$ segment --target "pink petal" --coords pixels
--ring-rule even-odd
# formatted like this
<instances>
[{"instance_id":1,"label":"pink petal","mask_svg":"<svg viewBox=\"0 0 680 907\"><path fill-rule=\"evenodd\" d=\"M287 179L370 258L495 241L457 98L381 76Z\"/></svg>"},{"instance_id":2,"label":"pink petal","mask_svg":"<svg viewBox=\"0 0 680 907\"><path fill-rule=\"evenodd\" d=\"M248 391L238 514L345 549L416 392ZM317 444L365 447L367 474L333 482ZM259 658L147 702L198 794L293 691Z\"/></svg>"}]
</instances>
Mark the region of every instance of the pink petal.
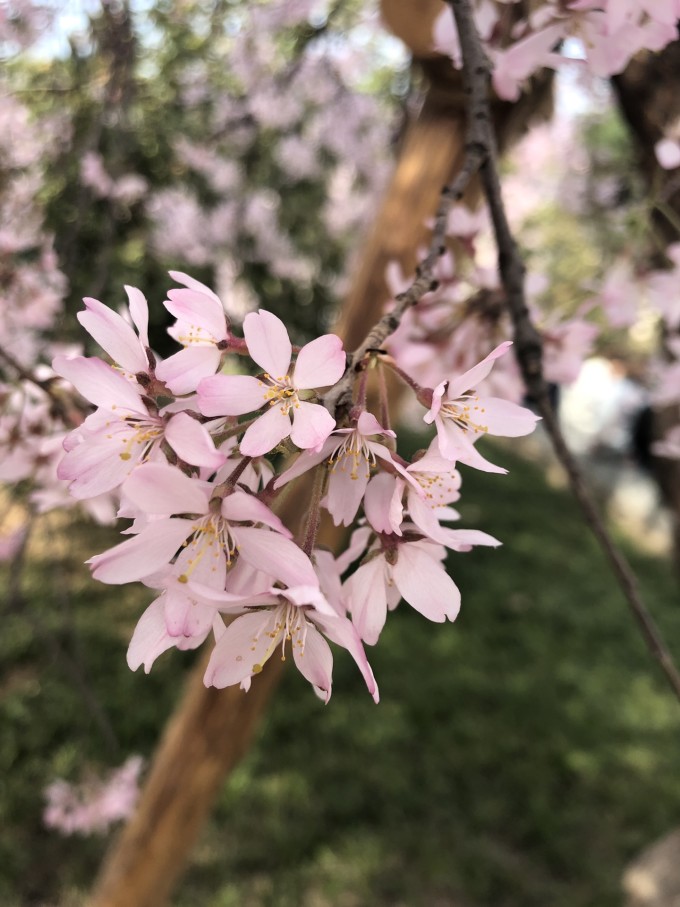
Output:
<instances>
[{"instance_id":1,"label":"pink petal","mask_svg":"<svg viewBox=\"0 0 680 907\"><path fill-rule=\"evenodd\" d=\"M291 433L291 425L289 417L279 406L273 406L255 421L246 431L240 444L240 450L243 455L253 457L260 456L269 452Z\"/></svg>"},{"instance_id":2,"label":"pink petal","mask_svg":"<svg viewBox=\"0 0 680 907\"><path fill-rule=\"evenodd\" d=\"M480 454L475 445L465 432L461 431L454 431L455 427L451 423L447 423L453 436L453 450L452 459L465 464L473 468L490 473L507 474L507 470L492 463ZM441 448L441 433L439 439Z\"/></svg>"},{"instance_id":3,"label":"pink petal","mask_svg":"<svg viewBox=\"0 0 680 907\"><path fill-rule=\"evenodd\" d=\"M379 693L376 681L366 655L359 635L355 627L350 621L343 617L332 618L314 615L314 619L329 639L347 650L355 661L361 672L369 691L375 702L379 703Z\"/></svg>"},{"instance_id":4,"label":"pink petal","mask_svg":"<svg viewBox=\"0 0 680 907\"><path fill-rule=\"evenodd\" d=\"M349 526L352 522L362 501L368 482L370 473L367 461L363 457L359 462L357 471L354 471L355 461L351 458L345 458L335 464L330 474L326 506L336 526L341 525Z\"/></svg>"},{"instance_id":5,"label":"pink petal","mask_svg":"<svg viewBox=\"0 0 680 907\"><path fill-rule=\"evenodd\" d=\"M316 583L312 585L293 586L282 592L275 587L271 590L273 594L283 594L289 601L301 607L312 606L313 610L308 611L309 618L315 620L318 613L334 619L337 615L337 612L333 606L326 598L319 585Z\"/></svg>"},{"instance_id":6,"label":"pink petal","mask_svg":"<svg viewBox=\"0 0 680 907\"><path fill-rule=\"evenodd\" d=\"M397 562L392 569L392 575L395 583L404 600L425 617L435 622L443 622L447 619L454 620L460 608L460 592L441 564L422 550L417 544L410 543L399 546Z\"/></svg>"},{"instance_id":7,"label":"pink petal","mask_svg":"<svg viewBox=\"0 0 680 907\"><path fill-rule=\"evenodd\" d=\"M466 391L475 389L482 380L488 376L492 369L496 359L505 354L512 345L512 341L505 341L498 346L482 361L458 377L450 381L447 388L446 395L447 399L452 400L457 398Z\"/></svg>"},{"instance_id":8,"label":"pink petal","mask_svg":"<svg viewBox=\"0 0 680 907\"><path fill-rule=\"evenodd\" d=\"M409 515L414 524L426 535L436 541L445 544L445 542L439 537L442 530L438 519L432 506L414 494L409 496L408 501L408 509Z\"/></svg>"},{"instance_id":9,"label":"pink petal","mask_svg":"<svg viewBox=\"0 0 680 907\"><path fill-rule=\"evenodd\" d=\"M216 450L212 438L206 428L195 419L185 413L178 413L170 418L165 428L165 434L166 440L184 462L192 465L207 467L214 471L218 469L225 463L227 458L225 454Z\"/></svg>"},{"instance_id":10,"label":"pink petal","mask_svg":"<svg viewBox=\"0 0 680 907\"><path fill-rule=\"evenodd\" d=\"M279 640L272 640L269 634L276 611L267 610L246 614L235 619L225 630L212 653L204 678L205 685L223 688L240 682L254 673L258 673L264 663L271 656L273 648Z\"/></svg>"},{"instance_id":11,"label":"pink petal","mask_svg":"<svg viewBox=\"0 0 680 907\"><path fill-rule=\"evenodd\" d=\"M204 640L212 627L214 614L216 610L215 606L194 599L187 593L185 585L184 590L174 587L168 589L165 598L165 623L169 634L174 637L182 636L186 638L199 637Z\"/></svg>"},{"instance_id":12,"label":"pink petal","mask_svg":"<svg viewBox=\"0 0 680 907\"><path fill-rule=\"evenodd\" d=\"M224 595L227 572L227 565L225 556L209 557L195 557L195 548L191 544L181 550L171 568L170 577L164 576L162 585L169 587L171 583L177 584L185 595L189 589L193 598L206 598L197 592L194 587L198 585L202 588L211 588L219 591ZM180 576L188 579L188 583L179 581ZM147 578L146 583L150 583Z\"/></svg>"},{"instance_id":13,"label":"pink petal","mask_svg":"<svg viewBox=\"0 0 680 907\"><path fill-rule=\"evenodd\" d=\"M372 535L372 529L368 526L361 526L352 532L349 543L343 552L336 558L336 565L338 572L342 575L354 561L358 560L360 556L364 553L368 545L369 540Z\"/></svg>"},{"instance_id":14,"label":"pink petal","mask_svg":"<svg viewBox=\"0 0 680 907\"><path fill-rule=\"evenodd\" d=\"M243 329L248 351L252 359L274 378L282 379L288 374L292 353L292 348L288 334L284 324L277 316L265 310L249 313L244 320Z\"/></svg>"},{"instance_id":15,"label":"pink petal","mask_svg":"<svg viewBox=\"0 0 680 907\"><path fill-rule=\"evenodd\" d=\"M340 443L336 437L329 437L322 447L320 451L316 451L306 450L301 452L291 467L283 472L275 481L274 488L277 489L303 474L325 460Z\"/></svg>"},{"instance_id":16,"label":"pink petal","mask_svg":"<svg viewBox=\"0 0 680 907\"><path fill-rule=\"evenodd\" d=\"M482 398L479 402L479 419L481 424L485 426L490 434L508 437L517 437L526 435L532 432L540 418L528 409L506 400L498 398Z\"/></svg>"},{"instance_id":17,"label":"pink petal","mask_svg":"<svg viewBox=\"0 0 680 907\"><path fill-rule=\"evenodd\" d=\"M469 551L474 546L498 547L502 544L499 540L484 532L472 529L451 529L447 527L440 527L439 538L434 538L434 540L456 551Z\"/></svg>"},{"instance_id":18,"label":"pink petal","mask_svg":"<svg viewBox=\"0 0 680 907\"><path fill-rule=\"evenodd\" d=\"M222 514L227 520L248 522L261 523L273 529L287 538L292 538L292 534L279 518L263 503L254 496L237 490L223 499L221 510Z\"/></svg>"},{"instance_id":19,"label":"pink petal","mask_svg":"<svg viewBox=\"0 0 680 907\"><path fill-rule=\"evenodd\" d=\"M292 541L275 532L267 530L247 527L238 527L235 531L240 555L248 564L289 586L309 585L316 586L318 582L311 562L302 550Z\"/></svg>"},{"instance_id":20,"label":"pink petal","mask_svg":"<svg viewBox=\"0 0 680 907\"><path fill-rule=\"evenodd\" d=\"M203 293L221 304L219 297L206 285L183 272L173 270L168 273L177 283L181 284L190 289L200 293Z\"/></svg>"},{"instance_id":21,"label":"pink petal","mask_svg":"<svg viewBox=\"0 0 680 907\"><path fill-rule=\"evenodd\" d=\"M203 378L198 387L199 410L206 416L234 416L249 413L259 409L267 402L265 385L254 377L238 375L233 376L221 375Z\"/></svg>"},{"instance_id":22,"label":"pink petal","mask_svg":"<svg viewBox=\"0 0 680 907\"><path fill-rule=\"evenodd\" d=\"M78 499L83 500L111 491L121 485L138 464L146 444L129 445L124 448L122 443L117 443L117 435L124 434L127 439L130 430L121 424L121 432L110 432L111 436L105 439L87 440L71 450L62 459L57 470L58 478L70 482L69 492ZM121 456L122 452L130 455L125 460Z\"/></svg>"},{"instance_id":23,"label":"pink petal","mask_svg":"<svg viewBox=\"0 0 680 907\"><path fill-rule=\"evenodd\" d=\"M328 386L334 384L340 380L346 368L346 358L341 339L333 334L326 334L305 345L300 351L296 361L293 380L293 386L302 389L308 389Z\"/></svg>"},{"instance_id":24,"label":"pink petal","mask_svg":"<svg viewBox=\"0 0 680 907\"><path fill-rule=\"evenodd\" d=\"M395 499L395 494L397 478L386 473L379 473L370 480L364 498L364 511L369 522L377 532L402 534L400 527L403 517L403 510L401 503L400 496ZM403 489L403 483L399 483Z\"/></svg>"},{"instance_id":25,"label":"pink petal","mask_svg":"<svg viewBox=\"0 0 680 907\"><path fill-rule=\"evenodd\" d=\"M386 620L387 612L385 565L384 557L380 555L359 567L346 583L352 620L362 640L371 646L377 642Z\"/></svg>"},{"instance_id":26,"label":"pink petal","mask_svg":"<svg viewBox=\"0 0 680 907\"><path fill-rule=\"evenodd\" d=\"M321 405L300 401L293 410L293 425L290 436L294 444L301 449L319 449L335 428L336 422L325 407Z\"/></svg>"},{"instance_id":27,"label":"pink petal","mask_svg":"<svg viewBox=\"0 0 680 907\"><path fill-rule=\"evenodd\" d=\"M162 595L150 605L143 614L136 626L127 651L127 663L132 671L136 671L139 666L143 663L145 672L148 674L156 658L165 651L174 646L174 641L169 635L166 628L164 613L164 599Z\"/></svg>"},{"instance_id":28,"label":"pink petal","mask_svg":"<svg viewBox=\"0 0 680 907\"><path fill-rule=\"evenodd\" d=\"M292 647L295 663L300 672L319 692L326 703L330 700L332 688L332 676L333 656L327 642L311 624L307 622L305 641L303 650L293 643Z\"/></svg>"},{"instance_id":29,"label":"pink petal","mask_svg":"<svg viewBox=\"0 0 680 907\"><path fill-rule=\"evenodd\" d=\"M447 388L447 382L445 380L439 384L433 390L432 404L430 409L423 418L423 421L429 424L433 423L441 410L442 400Z\"/></svg>"},{"instance_id":30,"label":"pink petal","mask_svg":"<svg viewBox=\"0 0 680 907\"><path fill-rule=\"evenodd\" d=\"M118 372L98 358L56 356L51 365L56 373L70 381L82 396L96 405L111 409L121 409L136 413L145 413L146 411L138 392L132 384Z\"/></svg>"},{"instance_id":31,"label":"pink petal","mask_svg":"<svg viewBox=\"0 0 680 907\"><path fill-rule=\"evenodd\" d=\"M176 318L200 329L216 341L224 340L227 336L226 316L220 302L204 293L189 289L171 289L168 294L169 299L165 303L166 309ZM188 344L192 341L188 338L180 338L180 342Z\"/></svg>"},{"instance_id":32,"label":"pink petal","mask_svg":"<svg viewBox=\"0 0 680 907\"><path fill-rule=\"evenodd\" d=\"M168 564L192 530L193 524L191 520L176 519L154 521L136 536L87 561L92 567L93 577L102 582L112 584L122 584L138 580L150 575Z\"/></svg>"},{"instance_id":33,"label":"pink petal","mask_svg":"<svg viewBox=\"0 0 680 907\"><path fill-rule=\"evenodd\" d=\"M141 344L145 347L149 348L148 329L148 323L149 319L148 310L148 304L144 295L139 289L126 285L125 290L128 297L129 310L131 318L138 332Z\"/></svg>"},{"instance_id":34,"label":"pink petal","mask_svg":"<svg viewBox=\"0 0 680 907\"><path fill-rule=\"evenodd\" d=\"M138 467L123 485L123 493L137 507L145 513L152 515L167 516L184 513L191 514L206 514L208 510L208 495L198 482L188 477L178 469L168 464L158 463L147 463Z\"/></svg>"},{"instance_id":35,"label":"pink petal","mask_svg":"<svg viewBox=\"0 0 680 907\"><path fill-rule=\"evenodd\" d=\"M158 364L155 371L158 379L164 382L173 394L181 395L191 393L196 390L202 379L214 376L220 364L221 358L221 353L215 345L210 346L190 346L180 350Z\"/></svg>"},{"instance_id":36,"label":"pink petal","mask_svg":"<svg viewBox=\"0 0 680 907\"><path fill-rule=\"evenodd\" d=\"M119 314L95 299L85 298L86 311L78 312L77 317L82 325L115 362L130 373L146 372L148 368L147 358L133 329Z\"/></svg>"},{"instance_id":37,"label":"pink petal","mask_svg":"<svg viewBox=\"0 0 680 907\"><path fill-rule=\"evenodd\" d=\"M364 436L369 436L377 434L382 434L393 438L397 436L393 431L384 429L373 414L367 411L363 411L359 416L357 423L357 429L360 434Z\"/></svg>"}]
</instances>

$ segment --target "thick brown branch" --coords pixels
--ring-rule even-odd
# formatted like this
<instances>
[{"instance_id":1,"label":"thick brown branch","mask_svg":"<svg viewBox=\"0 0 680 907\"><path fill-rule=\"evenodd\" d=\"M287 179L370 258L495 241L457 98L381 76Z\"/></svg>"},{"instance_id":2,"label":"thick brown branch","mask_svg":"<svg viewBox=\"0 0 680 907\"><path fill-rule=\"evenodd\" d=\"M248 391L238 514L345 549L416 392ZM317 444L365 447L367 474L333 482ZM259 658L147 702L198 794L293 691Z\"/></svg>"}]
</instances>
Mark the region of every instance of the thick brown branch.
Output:
<instances>
[{"instance_id":1,"label":"thick brown branch","mask_svg":"<svg viewBox=\"0 0 680 907\"><path fill-rule=\"evenodd\" d=\"M479 118L480 142L484 149L483 160L480 170L484 192L490 211L498 252L499 270L514 328L516 354L528 392L542 417L556 455L567 473L572 491L590 528L607 558L650 652L660 664L676 696L680 701L680 675L655 623L640 594L636 578L630 566L611 538L582 474L562 435L555 413L549 402L548 387L542 371L542 342L529 313L524 292L524 266L506 216L496 161L495 141L490 119L488 66L472 15L469 0L448 0L459 31L467 89L479 108L484 107L485 116ZM471 110L471 117L475 116L475 106Z\"/></svg>"}]
</instances>

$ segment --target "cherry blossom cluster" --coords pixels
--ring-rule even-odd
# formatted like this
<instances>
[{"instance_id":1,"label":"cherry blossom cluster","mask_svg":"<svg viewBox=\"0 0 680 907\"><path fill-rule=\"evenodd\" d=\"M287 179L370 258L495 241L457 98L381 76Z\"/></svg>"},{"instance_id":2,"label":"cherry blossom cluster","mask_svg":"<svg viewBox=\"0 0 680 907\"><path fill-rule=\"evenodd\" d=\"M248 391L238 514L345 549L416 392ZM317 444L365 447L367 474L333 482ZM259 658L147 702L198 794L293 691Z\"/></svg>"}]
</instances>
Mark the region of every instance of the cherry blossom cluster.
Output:
<instances>
[{"instance_id":1,"label":"cherry blossom cluster","mask_svg":"<svg viewBox=\"0 0 680 907\"><path fill-rule=\"evenodd\" d=\"M496 266L488 268L479 252L479 239L484 244L488 230L488 218L485 208L474 213L462 204L451 208L447 226L447 246L437 265L437 288L407 312L398 329L389 340L387 346L396 363L421 383L436 382L438 369L453 373L466 371L498 345L514 336ZM556 384L568 384L576 379L584 360L590 352L599 329L579 313L572 317L561 317L557 312L543 313L536 300L546 291L547 282L539 273L531 273L527 281L526 291L533 320L538 326L543 341L545 377ZM487 380L500 397L517 402L523 399L525 388L514 357L503 357ZM408 284L394 261L387 267L386 280L394 297Z\"/></svg>"},{"instance_id":2,"label":"cherry blossom cluster","mask_svg":"<svg viewBox=\"0 0 680 907\"><path fill-rule=\"evenodd\" d=\"M460 496L458 461L487 471L505 472L480 454L475 443L486 434L513 437L531 433L538 418L527 409L484 392L484 382L512 344L505 340L480 362L460 373L441 374L436 385L426 388L404 373L422 408L423 427L433 424L437 437L409 461L397 451L397 436L387 423L387 399L381 399L379 419L368 407L367 380L391 360L379 349L349 369L340 338L329 333L297 349L281 319L264 309L246 315L241 336L235 333L219 298L210 288L181 272L170 272L177 285L163 303L175 321L169 332L181 348L163 361L149 348L147 301L139 290L127 287L128 309L124 316L89 298L78 319L110 358L57 355L52 367L96 408L66 439L58 473L79 501L116 494L120 517L131 520L126 540L89 560L95 578L111 585L140 581L157 593L136 627L128 652L128 665L148 669L167 648L193 649L212 636L214 647L204 680L209 686L248 685L273 653L291 654L299 670L326 702L332 689L332 656L328 640L350 651L375 701L379 692L363 646L376 644L388 613L402 599L435 623L456 619L461 594L443 565L447 549L462 553L477 545L500 544L485 532L448 526L460 516L451 506ZM295 481L305 518L298 538L273 509L278 496ZM353 528L347 549L336 556L316 544L321 513L327 513L335 525ZM353 389L352 403L331 411L324 403L342 381Z\"/></svg>"},{"instance_id":3,"label":"cherry blossom cluster","mask_svg":"<svg viewBox=\"0 0 680 907\"><path fill-rule=\"evenodd\" d=\"M59 506L72 506L72 500L56 477L56 465L61 456L64 435L74 419L79 419L78 409L71 407L69 414L50 397L47 387L54 376L48 362L57 350L49 337L63 311L63 301L67 288L67 280L58 263L51 237L44 227L44 211L40 199L49 149L55 147L45 139L55 133L55 124L47 119L39 125L32 119L26 105L13 96L4 80L0 85L0 335L0 484L8 485L14 498L28 495L30 509L40 512ZM0 531L0 548L9 558L23 538L26 527L11 528L3 521ZM110 520L114 514L110 506L102 508L97 502L88 502L87 508L92 515ZM20 22L18 3L13 21ZM26 13L32 6L26 5L21 12Z\"/></svg>"},{"instance_id":4,"label":"cherry blossom cluster","mask_svg":"<svg viewBox=\"0 0 680 907\"><path fill-rule=\"evenodd\" d=\"M46 804L43 815L43 821L46 827L57 830L67 836L75 834L86 835L106 833L115 823L128 818L133 812L139 797L139 783L144 761L141 756L132 755L120 767L110 772L103 778L91 777L76 785L60 779L53 782L44 790Z\"/></svg>"},{"instance_id":5,"label":"cherry blossom cluster","mask_svg":"<svg viewBox=\"0 0 680 907\"><path fill-rule=\"evenodd\" d=\"M499 4L488 0L477 0L474 11L477 26L493 68L493 86L499 97L512 101L517 100L525 82L541 68L556 68L576 53L591 74L603 78L621 73L634 55L644 49L658 51L677 39L677 22L680 17L680 0L551 0L531 7L531 11L516 21L517 0L503 0ZM436 22L433 41L437 50L450 56L457 68L462 64L458 37L450 10L444 9ZM564 53L565 41L570 49L569 58Z\"/></svg>"},{"instance_id":6,"label":"cherry blossom cluster","mask_svg":"<svg viewBox=\"0 0 680 907\"><path fill-rule=\"evenodd\" d=\"M361 90L360 82L370 57L369 48L379 48L379 42L369 43L369 35L377 30L377 16L360 14L361 44L335 32L330 21L315 34L309 18L321 11L318 2L248 4L231 13L227 31L234 36L228 50L228 70L211 68L210 60L191 60L176 73L179 97L186 111L187 130L173 138L180 183L149 193L146 206L154 224L153 243L159 255L190 267L238 261L238 269L247 279L248 266L265 267L276 279L306 286L312 281L332 284L339 278L333 259L346 250L359 229L365 228L389 169L390 125L378 98ZM290 229L289 215L302 205L307 212L311 187L325 199L313 215L324 233L323 244L317 232ZM285 50L301 31L311 36L296 56ZM97 180L103 193L112 181L102 172ZM261 162L256 172L248 162L254 158ZM265 169L270 175L264 184L260 172ZM202 135L196 131L196 118L200 118ZM90 161L89 175L94 177L94 159Z\"/></svg>"}]
</instances>

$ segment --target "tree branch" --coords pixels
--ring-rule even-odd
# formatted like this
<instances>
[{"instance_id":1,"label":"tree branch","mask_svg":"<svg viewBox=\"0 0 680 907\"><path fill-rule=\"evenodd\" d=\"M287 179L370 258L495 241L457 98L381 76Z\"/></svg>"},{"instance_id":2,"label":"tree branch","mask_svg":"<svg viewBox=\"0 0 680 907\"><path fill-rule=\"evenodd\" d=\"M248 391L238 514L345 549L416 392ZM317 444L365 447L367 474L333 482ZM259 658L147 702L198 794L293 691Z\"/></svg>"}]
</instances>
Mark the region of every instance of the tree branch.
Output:
<instances>
[{"instance_id":1,"label":"tree branch","mask_svg":"<svg viewBox=\"0 0 680 907\"><path fill-rule=\"evenodd\" d=\"M436 288L435 270L437 261L445 250L445 239L448 215L451 207L462 199L471 180L484 163L487 153L484 141L484 119L490 116L485 94L479 93L471 97L470 111L464 145L465 153L460 170L450 184L443 188L435 215L435 222L427 253L416 269L416 275L410 287L395 298L395 307L378 321L354 352L348 355L348 366L342 379L325 395L323 403L334 416L342 406L351 406L353 388L357 373L363 366L363 361L371 350L379 349L391 334L395 332L407 310L418 303L426 294Z\"/></svg>"},{"instance_id":2,"label":"tree branch","mask_svg":"<svg viewBox=\"0 0 680 907\"><path fill-rule=\"evenodd\" d=\"M514 326L516 356L529 394L542 417L556 455L566 471L572 491L592 532L610 563L611 569L635 619L649 651L659 663L676 696L680 701L680 673L640 593L634 572L612 539L578 465L566 444L549 399L548 386L542 370L542 341L529 312L524 291L525 268L508 222L502 196L496 160L495 136L491 127L489 97L489 66L473 19L469 0L446 0L452 10L460 38L466 91L471 95L470 119L478 118L477 140L482 147L482 161L480 168L483 189L490 211L498 252L499 269L508 307Z\"/></svg>"}]
</instances>

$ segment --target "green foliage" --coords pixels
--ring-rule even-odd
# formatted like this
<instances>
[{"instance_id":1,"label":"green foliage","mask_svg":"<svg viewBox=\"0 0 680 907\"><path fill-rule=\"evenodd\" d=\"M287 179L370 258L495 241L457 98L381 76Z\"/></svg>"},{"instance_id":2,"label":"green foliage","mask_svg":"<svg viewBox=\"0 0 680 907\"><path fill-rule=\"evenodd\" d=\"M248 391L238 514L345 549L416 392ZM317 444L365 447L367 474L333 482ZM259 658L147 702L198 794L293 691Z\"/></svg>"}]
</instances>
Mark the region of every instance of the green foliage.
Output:
<instances>
[{"instance_id":1,"label":"green foliage","mask_svg":"<svg viewBox=\"0 0 680 907\"><path fill-rule=\"evenodd\" d=\"M323 217L329 175L338 161L332 154L323 155L320 174L292 179L277 161L276 151L282 136L302 135L313 112L305 107L300 122L278 130L257 122L246 108L238 120L245 89L230 53L260 39L271 52L271 84L297 98L302 88L292 82L307 53L319 59L347 49L347 38L366 11L361 0L331 4L325 20L286 27L273 35L255 33L249 16L269 5L219 0L211 4L158 2L129 13L124 5L106 4L92 17L87 39L71 41L71 52L62 59L19 59L12 64L10 81L39 121L53 124L45 166L46 228L54 234L56 251L70 286L60 333L63 340L83 340L74 316L84 296L93 296L116 308L124 301L123 284L138 286L151 300L151 337L154 348L164 356L171 351L165 332L167 314L160 304L169 286L168 269L183 270L215 287L218 268L226 259L235 262L237 275L257 299L286 320L299 343L325 332L337 299L335 285L355 236L330 236ZM252 242L243 227L242 207L235 225L204 258L162 253L154 236L152 204L164 190L174 189L195 200L206 221L219 204L243 201L264 188L281 200L279 227L296 252L312 262L317 273L312 281L278 277L267 256L253 255ZM379 47L354 80L357 96L381 99L381 116L373 118L375 128L388 121L404 85L395 83L395 67ZM149 188L146 197L133 201L98 196L81 178L82 161L91 154L100 156L106 173L116 180L131 173L142 178ZM240 185L217 191L203 173L187 165L178 150L180 139L219 159L239 164ZM339 84L331 103L348 102L349 87ZM339 134L350 127L339 112ZM360 35L352 52L359 58Z\"/></svg>"},{"instance_id":2,"label":"green foliage","mask_svg":"<svg viewBox=\"0 0 680 907\"><path fill-rule=\"evenodd\" d=\"M512 470L507 478L465 472L464 523L495 533L506 546L451 557L451 571L463 594L462 614L454 625L432 625L402 603L370 657L380 684L382 702L374 707L351 659L338 652L333 699L325 708L293 670L287 671L254 748L226 786L174 903L179 907L291 907L455 903L508 907L613 907L620 903L619 884L624 864L638 849L677 823L680 795L677 767L678 708L647 653L632 620L567 494L547 487L536 469L501 452L495 456ZM178 669L193 661L185 652L163 656L149 677L128 672L124 662L125 640L145 593L85 585L79 562L107 541L80 537L72 561L62 574L48 558L32 567L25 612L6 615L1 650L6 676L0 708L3 732L0 748L0 822L5 832L0 855L0 901L12 906L71 894L75 905L90 882L106 842L63 839L40 828L41 790L57 773L79 778L85 765L117 765L131 750L149 754L179 689ZM73 623L89 678L120 739L122 754L111 754L73 686L25 616L36 613L68 647L73 642L64 629L62 591L69 584ZM665 562L634 556L643 588L673 650L680 651L680 618L674 581Z\"/></svg>"}]
</instances>

